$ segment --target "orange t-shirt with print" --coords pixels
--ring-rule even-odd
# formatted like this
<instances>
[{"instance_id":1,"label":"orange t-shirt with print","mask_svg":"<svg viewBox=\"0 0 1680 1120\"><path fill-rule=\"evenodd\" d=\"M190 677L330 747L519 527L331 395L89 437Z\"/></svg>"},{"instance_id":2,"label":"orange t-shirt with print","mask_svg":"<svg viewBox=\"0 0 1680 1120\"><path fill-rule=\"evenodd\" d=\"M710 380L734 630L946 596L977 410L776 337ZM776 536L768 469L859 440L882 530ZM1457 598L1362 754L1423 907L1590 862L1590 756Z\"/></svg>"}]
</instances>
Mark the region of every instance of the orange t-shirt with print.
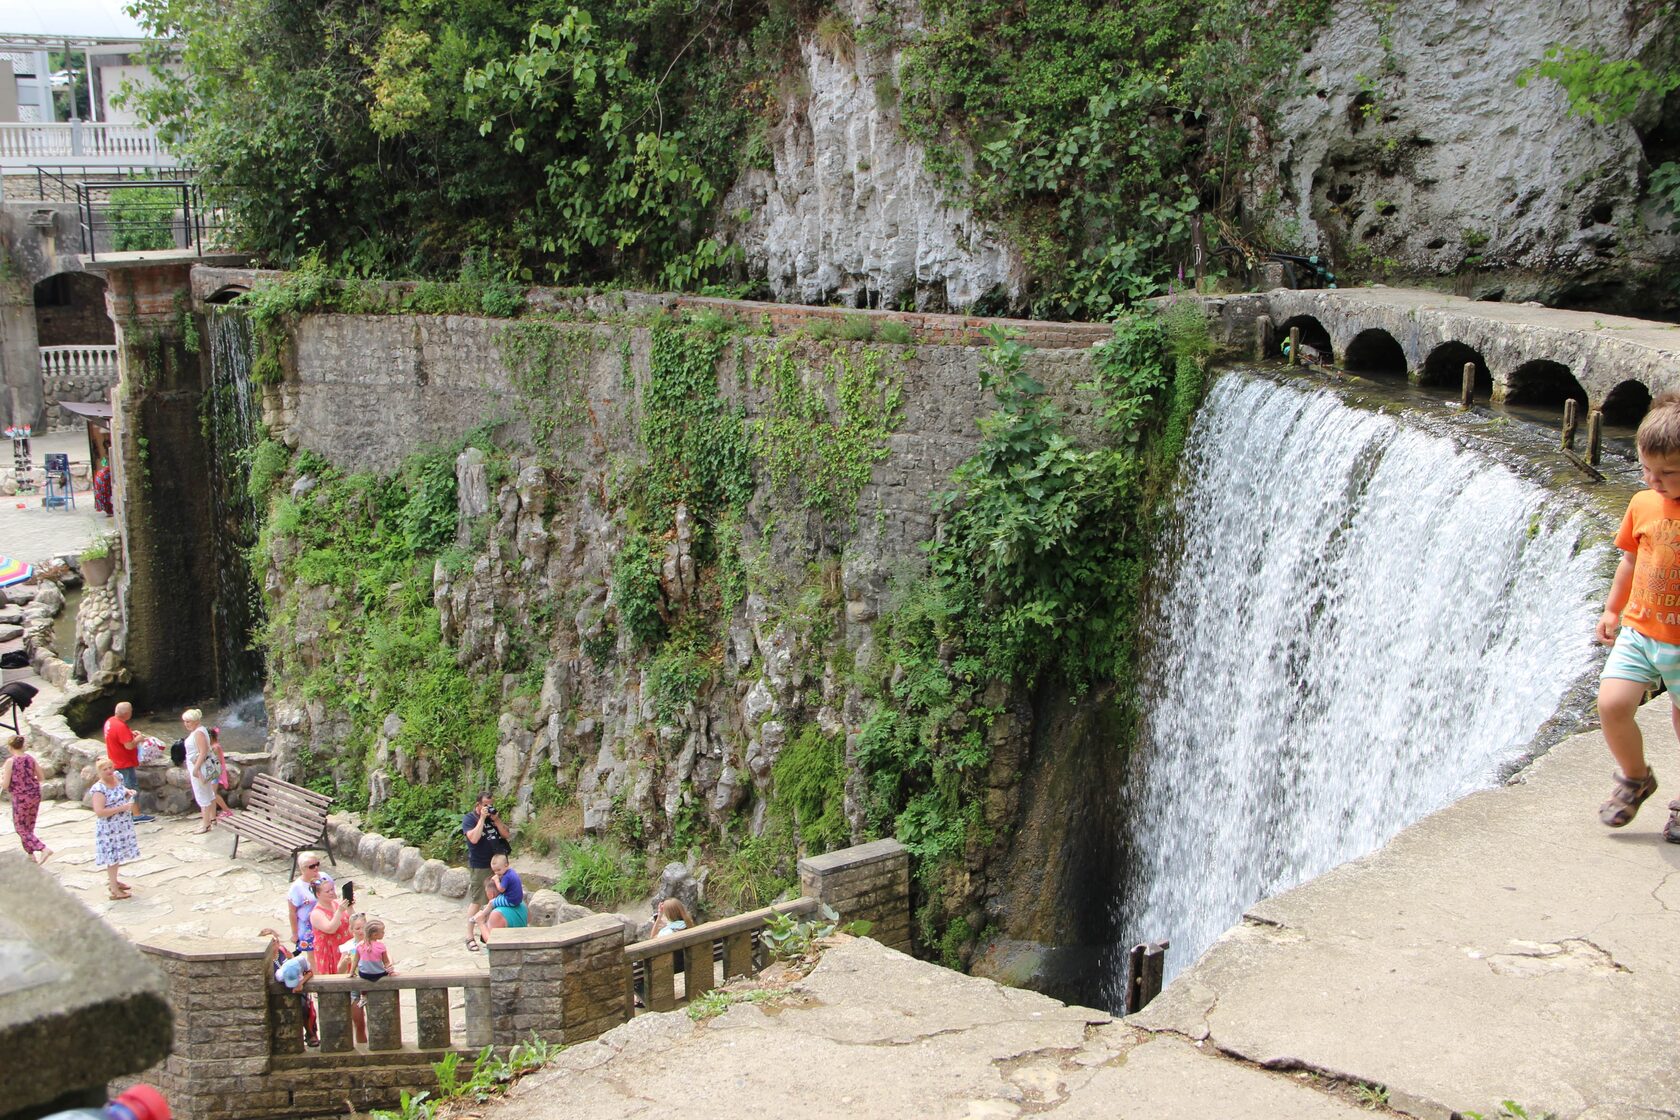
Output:
<instances>
[{"instance_id":1,"label":"orange t-shirt with print","mask_svg":"<svg viewBox=\"0 0 1680 1120\"><path fill-rule=\"evenodd\" d=\"M1680 646L1680 501L1669 500L1652 490L1642 490L1631 499L1616 538L1617 548L1635 554L1635 569L1630 596L1621 618L1624 624L1655 640Z\"/></svg>"}]
</instances>

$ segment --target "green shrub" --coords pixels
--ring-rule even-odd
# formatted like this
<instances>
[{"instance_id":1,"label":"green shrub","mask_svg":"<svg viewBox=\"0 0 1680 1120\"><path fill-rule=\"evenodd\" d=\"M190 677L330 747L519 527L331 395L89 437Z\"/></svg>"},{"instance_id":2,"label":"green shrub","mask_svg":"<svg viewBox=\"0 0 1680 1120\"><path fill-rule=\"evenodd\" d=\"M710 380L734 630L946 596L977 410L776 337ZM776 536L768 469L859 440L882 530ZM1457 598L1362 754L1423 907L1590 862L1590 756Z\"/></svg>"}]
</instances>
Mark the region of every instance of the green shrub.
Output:
<instances>
[{"instance_id":1,"label":"green shrub","mask_svg":"<svg viewBox=\"0 0 1680 1120\"><path fill-rule=\"evenodd\" d=\"M250 464L247 482L247 494L259 512L266 509L271 492L276 484L284 475L290 461L290 455L283 444L270 438L264 438L250 451Z\"/></svg>"},{"instance_id":2,"label":"green shrub","mask_svg":"<svg viewBox=\"0 0 1680 1120\"><path fill-rule=\"evenodd\" d=\"M841 323L839 335L841 339L849 341L871 341L875 336L875 326L873 320L868 316L860 314L847 315Z\"/></svg>"},{"instance_id":3,"label":"green shrub","mask_svg":"<svg viewBox=\"0 0 1680 1120\"><path fill-rule=\"evenodd\" d=\"M650 646L664 637L663 596L660 581L660 551L655 542L642 533L629 533L613 562L613 596L621 628L637 646Z\"/></svg>"},{"instance_id":4,"label":"green shrub","mask_svg":"<svg viewBox=\"0 0 1680 1120\"><path fill-rule=\"evenodd\" d=\"M596 841L562 843L559 856L562 867L555 886L568 900L609 907L641 893L647 889L646 875L637 858L614 844Z\"/></svg>"},{"instance_id":5,"label":"green shrub","mask_svg":"<svg viewBox=\"0 0 1680 1120\"><path fill-rule=\"evenodd\" d=\"M807 724L781 751L773 768L776 804L793 813L793 822L804 850L809 854L817 854L845 845L851 836L844 812L844 738L842 734L826 735L814 724Z\"/></svg>"},{"instance_id":6,"label":"green shrub","mask_svg":"<svg viewBox=\"0 0 1680 1120\"><path fill-rule=\"evenodd\" d=\"M880 323L876 331L876 336L883 342L898 345L912 345L914 341L913 331L909 324L899 320L885 320Z\"/></svg>"}]
</instances>

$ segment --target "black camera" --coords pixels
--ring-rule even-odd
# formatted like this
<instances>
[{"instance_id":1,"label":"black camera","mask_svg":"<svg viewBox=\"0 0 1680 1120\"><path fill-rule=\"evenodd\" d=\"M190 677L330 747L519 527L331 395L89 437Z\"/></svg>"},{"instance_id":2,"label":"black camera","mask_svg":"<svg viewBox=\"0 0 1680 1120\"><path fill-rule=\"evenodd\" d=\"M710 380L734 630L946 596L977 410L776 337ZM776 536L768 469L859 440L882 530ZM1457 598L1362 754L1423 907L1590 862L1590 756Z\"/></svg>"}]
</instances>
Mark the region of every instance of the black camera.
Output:
<instances>
[{"instance_id":1,"label":"black camera","mask_svg":"<svg viewBox=\"0 0 1680 1120\"><path fill-rule=\"evenodd\" d=\"M341 895L347 906L354 906L354 881L346 879L341 883Z\"/></svg>"}]
</instances>

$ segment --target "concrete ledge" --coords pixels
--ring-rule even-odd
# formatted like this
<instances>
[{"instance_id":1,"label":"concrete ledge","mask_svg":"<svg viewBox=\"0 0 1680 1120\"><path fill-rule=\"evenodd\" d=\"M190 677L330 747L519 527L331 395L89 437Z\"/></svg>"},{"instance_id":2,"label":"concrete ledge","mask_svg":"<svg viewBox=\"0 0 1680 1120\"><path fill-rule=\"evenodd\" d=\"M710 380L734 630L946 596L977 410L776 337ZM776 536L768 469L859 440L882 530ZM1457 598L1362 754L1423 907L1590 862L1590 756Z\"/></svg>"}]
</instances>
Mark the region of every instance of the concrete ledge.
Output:
<instances>
[{"instance_id":1,"label":"concrete ledge","mask_svg":"<svg viewBox=\"0 0 1680 1120\"><path fill-rule=\"evenodd\" d=\"M807 857L798 861L801 872L808 869L814 872L826 874L862 867L900 857L908 857L907 848L895 839L884 839L817 856Z\"/></svg>"},{"instance_id":2,"label":"concrete ledge","mask_svg":"<svg viewBox=\"0 0 1680 1120\"><path fill-rule=\"evenodd\" d=\"M547 928L501 928L490 931L490 947L492 951L503 948L525 950L560 948L579 944L617 932L622 938L624 929L623 919L616 915L595 915Z\"/></svg>"}]
</instances>

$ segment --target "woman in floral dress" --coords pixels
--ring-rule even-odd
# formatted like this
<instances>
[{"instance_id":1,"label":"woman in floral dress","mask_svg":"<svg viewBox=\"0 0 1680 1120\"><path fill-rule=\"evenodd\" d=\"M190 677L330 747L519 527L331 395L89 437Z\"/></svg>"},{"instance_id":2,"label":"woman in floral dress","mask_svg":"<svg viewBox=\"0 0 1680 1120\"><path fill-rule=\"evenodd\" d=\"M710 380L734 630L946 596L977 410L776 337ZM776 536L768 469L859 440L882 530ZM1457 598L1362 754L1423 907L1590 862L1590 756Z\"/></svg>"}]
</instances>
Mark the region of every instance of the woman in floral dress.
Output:
<instances>
[{"instance_id":1,"label":"woman in floral dress","mask_svg":"<svg viewBox=\"0 0 1680 1120\"><path fill-rule=\"evenodd\" d=\"M95 763L98 779L92 790L92 806L96 816L95 851L95 867L107 871L110 899L120 900L130 898L131 888L118 878L121 863L139 860L140 854L133 819L137 806L136 794L121 782L110 759L103 756Z\"/></svg>"},{"instance_id":2,"label":"woman in floral dress","mask_svg":"<svg viewBox=\"0 0 1680 1120\"><path fill-rule=\"evenodd\" d=\"M8 791L11 799L14 828L27 855L38 864L45 862L53 853L35 834L34 830L40 802L40 790L38 770L35 759L25 751L25 741L21 735L13 735L8 742L9 756L0 767L0 788Z\"/></svg>"},{"instance_id":3,"label":"woman in floral dress","mask_svg":"<svg viewBox=\"0 0 1680 1120\"><path fill-rule=\"evenodd\" d=\"M93 477L94 505L96 511L111 517L114 512L112 497L112 473L107 461L101 458Z\"/></svg>"}]
</instances>

